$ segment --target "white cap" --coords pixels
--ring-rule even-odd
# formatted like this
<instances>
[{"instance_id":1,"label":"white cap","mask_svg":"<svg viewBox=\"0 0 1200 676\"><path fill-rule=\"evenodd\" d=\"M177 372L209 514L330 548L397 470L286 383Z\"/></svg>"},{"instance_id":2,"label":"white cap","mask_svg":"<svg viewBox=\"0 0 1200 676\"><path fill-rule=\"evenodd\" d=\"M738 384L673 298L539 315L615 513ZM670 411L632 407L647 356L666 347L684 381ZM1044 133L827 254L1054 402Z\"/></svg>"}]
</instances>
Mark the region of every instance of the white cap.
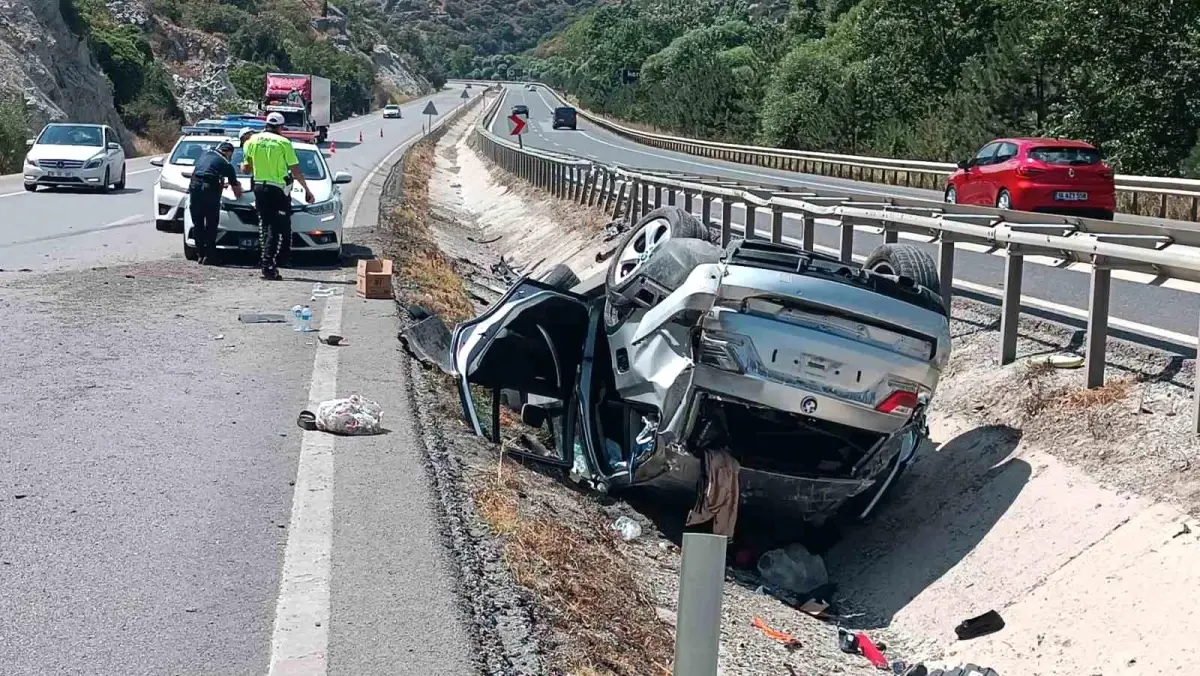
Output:
<instances>
[{"instance_id":1,"label":"white cap","mask_svg":"<svg viewBox=\"0 0 1200 676\"><path fill-rule=\"evenodd\" d=\"M241 138L248 134L253 134L254 130L249 127L245 127L240 130L238 134L238 138Z\"/></svg>"},{"instance_id":2,"label":"white cap","mask_svg":"<svg viewBox=\"0 0 1200 676\"><path fill-rule=\"evenodd\" d=\"M266 117L266 124L273 126L282 126L285 122L284 116L278 112L270 112Z\"/></svg>"}]
</instances>

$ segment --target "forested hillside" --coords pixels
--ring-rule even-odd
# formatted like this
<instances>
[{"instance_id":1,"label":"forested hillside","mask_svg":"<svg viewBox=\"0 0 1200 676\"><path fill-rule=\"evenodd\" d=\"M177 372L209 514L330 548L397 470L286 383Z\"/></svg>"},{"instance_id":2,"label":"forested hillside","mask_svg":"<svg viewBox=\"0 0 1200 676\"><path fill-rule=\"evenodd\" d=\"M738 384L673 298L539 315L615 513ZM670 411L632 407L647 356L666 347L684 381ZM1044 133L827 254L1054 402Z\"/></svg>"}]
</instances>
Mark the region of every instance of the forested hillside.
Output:
<instances>
[{"instance_id":1,"label":"forested hillside","mask_svg":"<svg viewBox=\"0 0 1200 676\"><path fill-rule=\"evenodd\" d=\"M567 89L585 107L687 135L794 148L940 160L959 160L992 136L1034 134L1083 138L1099 144L1121 172L1194 176L1198 168L1197 131L1200 121L1200 3L1135 0L1105 3L1087 0L796 0L789 6L740 0L628 0L599 6L535 50L509 59L503 68ZM622 69L641 71L639 83L622 84Z\"/></svg>"}]
</instances>

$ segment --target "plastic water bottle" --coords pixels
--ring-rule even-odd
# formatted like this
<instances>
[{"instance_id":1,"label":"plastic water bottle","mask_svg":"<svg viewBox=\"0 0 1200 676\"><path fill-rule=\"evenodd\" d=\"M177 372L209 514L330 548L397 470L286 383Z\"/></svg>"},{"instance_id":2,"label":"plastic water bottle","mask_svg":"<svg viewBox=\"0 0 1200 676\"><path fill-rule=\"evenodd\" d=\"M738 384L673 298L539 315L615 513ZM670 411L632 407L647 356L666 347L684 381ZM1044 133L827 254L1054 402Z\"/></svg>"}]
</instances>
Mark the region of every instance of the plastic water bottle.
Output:
<instances>
[{"instance_id":1,"label":"plastic water bottle","mask_svg":"<svg viewBox=\"0 0 1200 676\"><path fill-rule=\"evenodd\" d=\"M302 307L301 318L301 331L310 332L313 330L312 323L312 309L306 305Z\"/></svg>"},{"instance_id":2,"label":"plastic water bottle","mask_svg":"<svg viewBox=\"0 0 1200 676\"><path fill-rule=\"evenodd\" d=\"M297 304L292 309L292 318L293 330L297 332L301 331L301 316L303 308L301 305Z\"/></svg>"}]
</instances>

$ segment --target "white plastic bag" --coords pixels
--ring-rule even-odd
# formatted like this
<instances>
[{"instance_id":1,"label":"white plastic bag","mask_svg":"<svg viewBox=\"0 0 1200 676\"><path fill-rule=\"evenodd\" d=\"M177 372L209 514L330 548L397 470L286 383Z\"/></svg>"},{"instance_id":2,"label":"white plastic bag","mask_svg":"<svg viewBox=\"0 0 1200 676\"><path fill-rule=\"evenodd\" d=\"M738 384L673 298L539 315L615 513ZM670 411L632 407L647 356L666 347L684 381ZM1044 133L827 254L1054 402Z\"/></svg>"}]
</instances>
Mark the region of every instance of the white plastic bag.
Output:
<instances>
[{"instance_id":1,"label":"white plastic bag","mask_svg":"<svg viewBox=\"0 0 1200 676\"><path fill-rule=\"evenodd\" d=\"M381 433L382 408L378 403L355 394L347 398L324 401L318 405L315 414L316 424L319 430L342 435L371 435Z\"/></svg>"},{"instance_id":2,"label":"white plastic bag","mask_svg":"<svg viewBox=\"0 0 1200 676\"><path fill-rule=\"evenodd\" d=\"M776 588L800 594L806 593L829 582L826 567L821 557L811 553L800 543L793 543L782 549L771 550L762 555L757 564L758 572L767 583Z\"/></svg>"}]
</instances>

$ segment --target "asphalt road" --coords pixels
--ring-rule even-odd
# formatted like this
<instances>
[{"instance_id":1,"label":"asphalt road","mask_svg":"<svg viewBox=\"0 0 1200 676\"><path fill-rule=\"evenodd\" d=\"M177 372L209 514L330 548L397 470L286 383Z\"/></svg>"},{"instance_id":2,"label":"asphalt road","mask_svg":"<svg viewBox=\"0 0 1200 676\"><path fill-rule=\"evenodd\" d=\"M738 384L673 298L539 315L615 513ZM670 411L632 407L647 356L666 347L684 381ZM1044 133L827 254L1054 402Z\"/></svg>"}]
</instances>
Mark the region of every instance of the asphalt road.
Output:
<instances>
[{"instance_id":1,"label":"asphalt road","mask_svg":"<svg viewBox=\"0 0 1200 676\"><path fill-rule=\"evenodd\" d=\"M459 618L452 574L444 560L432 502L402 389L394 303L353 298L353 269L284 269L284 282L261 281L251 260L206 269L182 259L181 234L156 232L151 218L153 173L144 158L129 163L129 189L109 195L22 191L18 177L0 177L0 310L5 326L0 346L0 436L0 661L4 676L56 674L242 676L264 673L291 657L304 675L463 674L474 672L467 630ZM421 129L424 100L406 104L401 121L370 115L335 125L331 169L351 171L356 181L345 188L350 242L368 243L386 158ZM335 438L298 429L296 415L313 400L354 393L374 398L383 405L386 436ZM346 347L331 348L283 324L240 324L239 312L285 312L296 303L309 303L314 280L343 288L346 296L312 301L318 325L348 337ZM441 114L462 103L460 89L432 96Z\"/></svg>"},{"instance_id":2,"label":"asphalt road","mask_svg":"<svg viewBox=\"0 0 1200 676\"><path fill-rule=\"evenodd\" d=\"M529 147L579 156L626 167L720 176L741 181L845 191L851 194L901 196L940 200L939 192L883 185L753 167L649 147L611 133L579 116L577 130L552 130L551 121L556 99L541 87L532 92L518 85L506 85L507 96L500 114L493 120L493 133L508 136L507 114L511 106L523 103L529 107L528 130L522 141ZM1200 308L1200 286L1183 283L1174 288L1149 285L1150 275L1114 273L1111 303L1112 327L1157 340L1195 346ZM1026 261L1022 291L1026 306L1077 319L1087 316L1090 277L1082 266L1070 270ZM958 247L955 260L955 284L958 289L985 295L996 294L1003 284L1004 257ZM855 237L855 255L864 256L883 241L882 236L858 230ZM817 246L836 249L839 245L839 228L818 222ZM784 237L801 238L799 221L785 219ZM770 215L760 210L756 218L758 231L769 234ZM740 228L745 216L739 208L732 215ZM1154 219L1122 216L1123 220L1152 223ZM936 256L936 246L913 241L924 247Z\"/></svg>"}]
</instances>

